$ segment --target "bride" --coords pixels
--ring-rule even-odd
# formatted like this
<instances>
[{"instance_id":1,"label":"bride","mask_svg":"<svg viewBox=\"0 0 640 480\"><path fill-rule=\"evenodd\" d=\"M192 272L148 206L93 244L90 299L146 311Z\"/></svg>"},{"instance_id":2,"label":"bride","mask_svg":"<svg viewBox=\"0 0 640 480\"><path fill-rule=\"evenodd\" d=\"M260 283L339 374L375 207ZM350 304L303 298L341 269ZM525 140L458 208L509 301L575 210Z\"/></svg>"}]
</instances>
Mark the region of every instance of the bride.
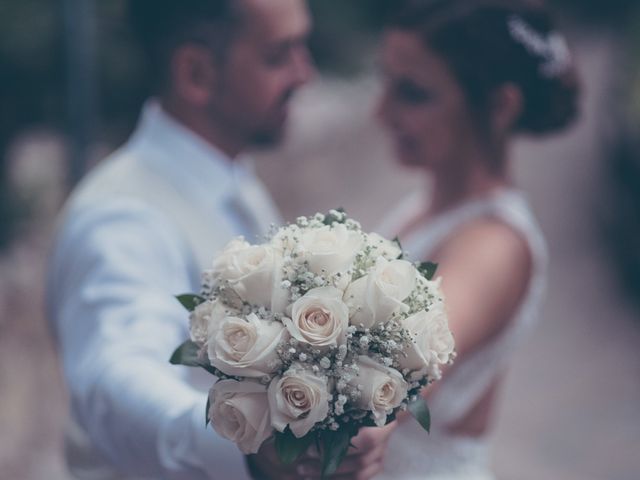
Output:
<instances>
[{"instance_id":1,"label":"bride","mask_svg":"<svg viewBox=\"0 0 640 480\"><path fill-rule=\"evenodd\" d=\"M384 233L399 236L405 249L417 260L438 261L449 308L450 325L456 339L457 359L441 380L424 392L431 406L433 425L428 437L417 423L401 418L379 435L390 434L381 479L478 480L492 479L486 437L500 382L512 353L532 324L544 290L546 259L545 242L524 195L513 185L510 175L510 144L517 134L540 135L554 133L569 125L576 118L578 93L575 71L564 38L554 27L545 8L516 0L434 0L409 2L402 12L387 22L382 51L385 86L378 113L392 135L400 162L431 178L434 185L428 201L420 197L410 198L391 216Z\"/></svg>"}]
</instances>

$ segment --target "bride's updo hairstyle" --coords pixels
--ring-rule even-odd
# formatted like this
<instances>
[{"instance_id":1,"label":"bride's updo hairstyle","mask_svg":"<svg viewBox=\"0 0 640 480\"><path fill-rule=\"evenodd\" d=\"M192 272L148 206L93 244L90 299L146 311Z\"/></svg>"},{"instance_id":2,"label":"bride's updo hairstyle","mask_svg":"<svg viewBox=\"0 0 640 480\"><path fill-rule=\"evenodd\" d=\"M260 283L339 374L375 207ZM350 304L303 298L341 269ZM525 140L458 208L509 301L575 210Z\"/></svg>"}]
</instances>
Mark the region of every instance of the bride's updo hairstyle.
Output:
<instances>
[{"instance_id":1,"label":"bride's updo hairstyle","mask_svg":"<svg viewBox=\"0 0 640 480\"><path fill-rule=\"evenodd\" d=\"M520 87L523 99L523 111L514 128L517 133L544 134L556 132L570 125L577 116L578 106L578 84L574 63L564 38L555 28L548 12L543 6L522 0L408 0L387 21L386 28L415 32L421 36L426 47L442 58L451 70L465 93L470 107L480 122L486 122L491 106L492 94L504 84L511 83Z\"/></svg>"}]
</instances>

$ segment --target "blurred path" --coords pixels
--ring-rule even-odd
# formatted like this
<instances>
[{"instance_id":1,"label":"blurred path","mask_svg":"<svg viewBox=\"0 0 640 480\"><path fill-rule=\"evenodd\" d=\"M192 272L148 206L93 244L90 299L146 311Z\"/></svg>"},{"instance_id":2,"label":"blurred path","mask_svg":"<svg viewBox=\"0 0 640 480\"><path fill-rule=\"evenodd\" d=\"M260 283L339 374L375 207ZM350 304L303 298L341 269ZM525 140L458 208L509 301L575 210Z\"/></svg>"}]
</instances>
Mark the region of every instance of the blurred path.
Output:
<instances>
[{"instance_id":1,"label":"blurred path","mask_svg":"<svg viewBox=\"0 0 640 480\"><path fill-rule=\"evenodd\" d=\"M33 132L16 143L10 154L9 177L28 202L33 214L29 223L23 226L14 245L0 257L0 480L63 480L67 479L62 463L62 428L66 414L66 397L55 351L44 316L44 273L54 216L61 202L62 196L64 150L59 139L42 132Z\"/></svg>"},{"instance_id":2,"label":"blurred path","mask_svg":"<svg viewBox=\"0 0 640 480\"><path fill-rule=\"evenodd\" d=\"M598 241L597 218L605 193L600 185L603 137L609 125L607 106L615 47L608 42L580 41L578 47L587 90L584 121L570 134L538 144L524 142L517 147L517 179L531 194L531 200L547 235L553 259L548 303L536 332L518 354L507 380L495 434L494 455L497 471L507 480L637 480L640 476L640 420L640 321L617 294L618 289L606 256ZM408 192L420 187L422 180L411 172L397 170L383 133L371 119L378 87L373 79L366 77L353 82L325 80L305 91L296 103L290 140L282 150L256 162L288 219L342 205L367 228L374 228L387 210ZM61 433L66 399L54 353L42 313L42 280L50 219L39 218L7 258L0 260L0 480L63 480Z\"/></svg>"},{"instance_id":3,"label":"blurred path","mask_svg":"<svg viewBox=\"0 0 640 480\"><path fill-rule=\"evenodd\" d=\"M552 140L536 147L527 143L520 144L518 172L521 182L531 193L532 200L550 244L552 257L548 298L540 326L516 360L515 368L510 374L497 431L496 454L497 463L505 479L636 480L640 477L640 420L640 313L631 309L620 296L611 265L598 236L599 215L603 214L607 193L602 182L604 163L602 143L610 133L611 120L607 115L613 85L609 85L609 74L616 73L614 45L583 40L579 52L587 97L583 121L570 135Z\"/></svg>"},{"instance_id":4,"label":"blurred path","mask_svg":"<svg viewBox=\"0 0 640 480\"><path fill-rule=\"evenodd\" d=\"M582 121L568 134L540 142L521 141L516 150L516 179L530 194L530 199L549 241L552 259L548 300L536 331L518 354L508 377L495 431L494 454L496 469L502 478L512 480L638 480L640 471L640 314L631 310L619 296L615 277L598 236L598 216L607 193L602 185L603 144L612 125L610 116L611 78L616 76L615 45L606 39L596 40L589 37L577 41L579 62L584 79L585 98ZM292 140L282 154L257 162L287 217L343 206L366 227L373 228L388 209L407 192L421 186L421 179L395 167L383 134L371 120L377 88L374 79L365 78L355 83L329 81L308 91L297 105Z\"/></svg>"}]
</instances>

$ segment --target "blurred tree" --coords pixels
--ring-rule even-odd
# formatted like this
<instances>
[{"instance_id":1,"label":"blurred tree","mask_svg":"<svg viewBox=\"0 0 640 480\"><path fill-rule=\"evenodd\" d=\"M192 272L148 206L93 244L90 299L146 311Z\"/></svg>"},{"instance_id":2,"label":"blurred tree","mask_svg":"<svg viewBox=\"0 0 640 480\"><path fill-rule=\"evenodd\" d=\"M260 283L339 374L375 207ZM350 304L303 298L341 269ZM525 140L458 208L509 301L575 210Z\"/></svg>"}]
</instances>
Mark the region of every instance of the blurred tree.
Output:
<instances>
[{"instance_id":1,"label":"blurred tree","mask_svg":"<svg viewBox=\"0 0 640 480\"><path fill-rule=\"evenodd\" d=\"M55 3L39 0L22 0L18 2L0 2L0 105L0 196L0 249L7 245L24 209L18 203L7 182L7 169L5 154L12 139L26 128L34 125L57 124L61 115L63 98L60 94L62 84L60 32Z\"/></svg>"},{"instance_id":2,"label":"blurred tree","mask_svg":"<svg viewBox=\"0 0 640 480\"><path fill-rule=\"evenodd\" d=\"M19 205L7 181L6 149L16 136L28 129L36 127L45 127L64 133L68 128L67 108L69 97L67 85L67 63L62 3L48 0L0 1L0 124L0 249L9 243L10 234L26 211L24 205ZM97 17L99 49L97 62L99 66L97 80L99 116L102 128L96 140L112 144L120 142L130 129L144 94L144 79L139 52L132 48L124 13L126 2L122 0L111 0L107 2L97 2Z\"/></svg>"},{"instance_id":3,"label":"blurred tree","mask_svg":"<svg viewBox=\"0 0 640 480\"><path fill-rule=\"evenodd\" d=\"M357 72L371 63L371 55L378 40L377 35L381 29L384 18L393 8L397 8L398 0L351 0L344 2L321 0L309 0L309 4L314 20L314 30L310 40L310 47L314 57L320 69L343 74L349 74Z\"/></svg>"},{"instance_id":4,"label":"blurred tree","mask_svg":"<svg viewBox=\"0 0 640 480\"><path fill-rule=\"evenodd\" d=\"M21 132L34 126L46 126L62 132L66 131L68 98L65 41L62 2L47 0L0 0L0 157L0 246L7 241L9 226L15 224L17 210L6 185L4 152L12 139ZM96 80L97 104L100 127L95 140L111 145L119 144L131 130L141 103L146 96L148 81L141 52L136 48L127 25L125 11L128 0L96 0L96 19L98 51ZM340 74L353 74L373 64L375 46L384 19L391 9L398 7L400 0L350 0L346 1L308 0L316 23L310 43L313 53L321 69ZM632 31L640 4L639 0L548 0L560 8L594 24L631 26L627 31ZM637 82L637 111L640 119L640 82ZM634 44L640 46L640 37Z\"/></svg>"},{"instance_id":5,"label":"blurred tree","mask_svg":"<svg viewBox=\"0 0 640 480\"><path fill-rule=\"evenodd\" d=\"M638 0L550 0L550 3L555 5L560 9L565 9L585 20L591 23L600 24L615 24L619 25L633 18L633 14L637 13L640 6Z\"/></svg>"},{"instance_id":6,"label":"blurred tree","mask_svg":"<svg viewBox=\"0 0 640 480\"><path fill-rule=\"evenodd\" d=\"M619 271L625 293L640 307L640 239L640 136L634 131L626 134L620 134L615 138L610 147L610 156L607 163L608 178L610 185L610 194L603 208L602 222L604 229L604 238L612 253L612 257Z\"/></svg>"}]
</instances>

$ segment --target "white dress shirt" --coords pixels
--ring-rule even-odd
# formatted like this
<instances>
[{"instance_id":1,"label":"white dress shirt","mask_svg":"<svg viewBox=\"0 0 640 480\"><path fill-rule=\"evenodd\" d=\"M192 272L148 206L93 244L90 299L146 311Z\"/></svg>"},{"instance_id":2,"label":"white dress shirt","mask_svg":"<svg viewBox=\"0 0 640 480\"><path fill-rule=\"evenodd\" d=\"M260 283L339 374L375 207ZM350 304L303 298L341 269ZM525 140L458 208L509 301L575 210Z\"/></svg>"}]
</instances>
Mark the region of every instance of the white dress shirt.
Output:
<instances>
[{"instance_id":1,"label":"white dress shirt","mask_svg":"<svg viewBox=\"0 0 640 480\"><path fill-rule=\"evenodd\" d=\"M48 311L58 341L71 398L72 418L79 427L72 432L68 458L72 472L79 478L229 479L248 478L243 457L237 447L205 426L206 393L215 378L205 373L170 365L168 359L175 348L188 338L188 314L173 297L177 294L200 291L200 273L214 255L233 236L242 235L253 241L272 223L281 222L272 201L251 170L234 162L166 114L156 101L146 105L138 128L126 145L95 169L74 192L62 217L48 276ZM96 451L84 451L78 446L86 438Z\"/></svg>"}]
</instances>

